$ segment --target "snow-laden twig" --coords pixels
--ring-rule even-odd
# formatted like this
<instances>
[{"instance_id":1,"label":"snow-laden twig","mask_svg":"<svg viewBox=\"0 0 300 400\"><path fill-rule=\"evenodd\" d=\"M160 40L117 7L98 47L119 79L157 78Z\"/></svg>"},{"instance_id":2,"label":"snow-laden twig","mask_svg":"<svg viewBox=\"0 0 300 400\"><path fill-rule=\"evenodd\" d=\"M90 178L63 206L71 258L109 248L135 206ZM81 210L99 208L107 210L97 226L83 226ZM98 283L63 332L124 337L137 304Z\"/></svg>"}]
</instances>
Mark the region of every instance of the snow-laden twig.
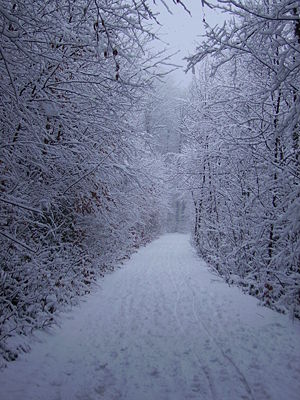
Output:
<instances>
[{"instance_id":1,"label":"snow-laden twig","mask_svg":"<svg viewBox=\"0 0 300 400\"><path fill-rule=\"evenodd\" d=\"M43 214L41 210L34 208L31 207L27 205L22 204L0 197L0 201L17 207L20 208L30 211L34 212L35 213Z\"/></svg>"},{"instance_id":2,"label":"snow-laden twig","mask_svg":"<svg viewBox=\"0 0 300 400\"><path fill-rule=\"evenodd\" d=\"M29 251L33 253L37 253L37 250L34 250L25 244L21 242L15 238L1 231L0 230L0 234L12 241Z\"/></svg>"}]
</instances>

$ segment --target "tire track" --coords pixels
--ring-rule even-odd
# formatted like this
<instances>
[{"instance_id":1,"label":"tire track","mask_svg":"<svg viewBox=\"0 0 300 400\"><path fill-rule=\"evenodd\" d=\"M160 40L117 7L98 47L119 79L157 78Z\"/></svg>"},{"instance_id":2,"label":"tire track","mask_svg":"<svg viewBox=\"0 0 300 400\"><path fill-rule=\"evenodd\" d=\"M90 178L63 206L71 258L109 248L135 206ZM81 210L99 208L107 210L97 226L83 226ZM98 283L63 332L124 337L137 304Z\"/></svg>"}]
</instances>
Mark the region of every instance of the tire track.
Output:
<instances>
[{"instance_id":1,"label":"tire track","mask_svg":"<svg viewBox=\"0 0 300 400\"><path fill-rule=\"evenodd\" d=\"M177 322L179 328L182 336L187 343L186 336L184 328L182 324L178 315L178 306L180 301L182 297L180 291L181 288L184 284L184 279L178 288L172 273L170 269L169 270L169 277L175 291L177 295L177 298L174 307L174 312ZM206 379L209 388L210 396L211 400L217 400L217 396L215 386L213 382L209 368L204 366L194 348L193 355L193 356L203 373Z\"/></svg>"},{"instance_id":2,"label":"tire track","mask_svg":"<svg viewBox=\"0 0 300 400\"><path fill-rule=\"evenodd\" d=\"M215 346L226 360L231 365L238 375L240 380L244 386L251 400L255 400L255 399L250 386L245 376L233 359L229 356L225 352L220 344L216 339L214 335L212 334L203 320L203 312L202 314L202 318L199 318L199 317L196 311L196 306L195 302L196 296L194 290L194 288L190 285L186 279L185 278L185 282L187 286L192 294L193 298L192 302L193 306L193 313L196 319L201 325L207 334L208 336L213 342Z\"/></svg>"}]
</instances>

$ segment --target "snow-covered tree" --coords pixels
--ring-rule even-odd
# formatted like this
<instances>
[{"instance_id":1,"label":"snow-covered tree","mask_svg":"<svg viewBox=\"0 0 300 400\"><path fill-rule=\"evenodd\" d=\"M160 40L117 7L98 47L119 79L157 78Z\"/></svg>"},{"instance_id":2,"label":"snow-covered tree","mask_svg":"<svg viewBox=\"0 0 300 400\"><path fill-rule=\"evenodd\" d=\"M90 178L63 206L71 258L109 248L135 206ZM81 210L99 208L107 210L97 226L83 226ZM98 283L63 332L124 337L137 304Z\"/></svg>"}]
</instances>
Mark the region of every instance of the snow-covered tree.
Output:
<instances>
[{"instance_id":1,"label":"snow-covered tree","mask_svg":"<svg viewBox=\"0 0 300 400\"><path fill-rule=\"evenodd\" d=\"M188 108L186 132L193 144L187 152L188 167L187 172L191 180L195 207L195 241L202 253L215 264L219 271L227 276L233 274L254 294L263 299L265 303L282 311L288 309L299 318L300 291L299 250L299 118L300 61L299 8L296 2L282 1L254 2L219 0L216 5L231 16L222 27L207 28L207 38L198 47L194 55L188 59L189 69L208 59L208 74L196 79ZM208 0L205 5L212 5Z\"/></svg>"},{"instance_id":2,"label":"snow-covered tree","mask_svg":"<svg viewBox=\"0 0 300 400\"><path fill-rule=\"evenodd\" d=\"M155 178L145 184L144 176L153 174L154 165L143 151L144 145L136 116L141 106L140 102L156 74L159 58L149 52L148 45L153 38L151 23L153 17L148 2L96 0L92 2L81 1L16 1L2 1L0 8L0 46L1 96L0 109L1 131L0 166L0 201L1 209L0 244L2 251L0 282L0 345L8 360L17 356L10 345L5 344L8 338L16 333L25 334L34 327L44 326L52 322L54 310L89 290L88 285L103 271L128 255L133 249L156 235L160 228L163 217L159 217L161 186Z\"/></svg>"}]
</instances>

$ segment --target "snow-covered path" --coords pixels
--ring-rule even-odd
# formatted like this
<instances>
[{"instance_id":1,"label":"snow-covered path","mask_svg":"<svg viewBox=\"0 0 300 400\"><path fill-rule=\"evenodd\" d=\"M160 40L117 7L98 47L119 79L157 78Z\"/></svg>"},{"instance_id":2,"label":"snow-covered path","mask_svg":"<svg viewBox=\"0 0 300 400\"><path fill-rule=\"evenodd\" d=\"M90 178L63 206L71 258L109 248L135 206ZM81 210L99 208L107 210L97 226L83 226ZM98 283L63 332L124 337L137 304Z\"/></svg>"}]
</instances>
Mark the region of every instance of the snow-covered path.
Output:
<instances>
[{"instance_id":1,"label":"snow-covered path","mask_svg":"<svg viewBox=\"0 0 300 400\"><path fill-rule=\"evenodd\" d=\"M94 400L99 399L154 400L217 399L221 400L258 399L299 400L300 386L300 325L297 320L294 324L287 317L258 306L255 299L242 293L238 288L228 286L208 270L195 254L186 235L170 234L164 236L138 251L123 267L101 280L98 289L70 313L65 315L61 328L55 328L52 334L41 333L42 342L34 344L32 352L23 356L0 374L0 400Z\"/></svg>"}]
</instances>

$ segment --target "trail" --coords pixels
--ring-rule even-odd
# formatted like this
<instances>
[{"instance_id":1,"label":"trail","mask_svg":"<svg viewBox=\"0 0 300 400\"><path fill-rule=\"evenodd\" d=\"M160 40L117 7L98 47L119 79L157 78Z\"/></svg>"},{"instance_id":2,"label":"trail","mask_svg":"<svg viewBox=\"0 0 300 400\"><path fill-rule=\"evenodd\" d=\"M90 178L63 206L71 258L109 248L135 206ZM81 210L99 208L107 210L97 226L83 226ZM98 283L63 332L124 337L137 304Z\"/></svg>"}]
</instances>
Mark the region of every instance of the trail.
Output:
<instances>
[{"instance_id":1,"label":"trail","mask_svg":"<svg viewBox=\"0 0 300 400\"><path fill-rule=\"evenodd\" d=\"M186 235L168 234L141 249L119 269L100 281L96 290L69 313L63 314L64 322L49 333L39 333L39 341L33 344L32 351L7 367L0 375L0 396L1 400L164 400L186 400L190 399L209 400L298 400L300 391L300 325L298 321L292 322L288 317L259 306L257 300L243 293L237 287L230 287L210 271L196 255Z\"/></svg>"}]
</instances>

